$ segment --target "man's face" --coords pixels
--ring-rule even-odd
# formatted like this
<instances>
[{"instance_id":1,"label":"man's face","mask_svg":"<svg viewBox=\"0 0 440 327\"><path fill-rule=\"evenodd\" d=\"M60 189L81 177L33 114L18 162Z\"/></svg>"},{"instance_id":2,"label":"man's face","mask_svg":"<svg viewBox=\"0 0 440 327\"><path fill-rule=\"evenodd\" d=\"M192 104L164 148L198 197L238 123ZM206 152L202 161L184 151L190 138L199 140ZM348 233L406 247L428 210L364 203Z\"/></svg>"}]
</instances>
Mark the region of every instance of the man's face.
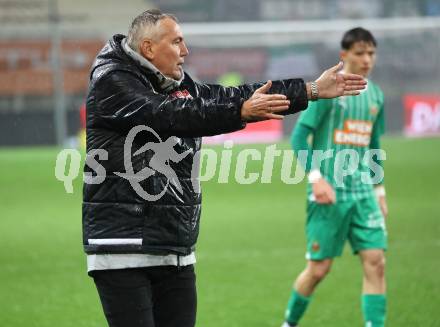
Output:
<instances>
[{"instance_id":1,"label":"man's face","mask_svg":"<svg viewBox=\"0 0 440 327\"><path fill-rule=\"evenodd\" d=\"M344 63L344 70L348 73L352 73L361 75L367 77L373 68L376 60L376 47L372 44L361 41L353 44L349 50L341 50L341 58Z\"/></svg>"},{"instance_id":2,"label":"man's face","mask_svg":"<svg viewBox=\"0 0 440 327\"><path fill-rule=\"evenodd\" d=\"M141 46L141 52L164 76L178 80L183 76L182 64L184 63L184 58L189 53L183 38L183 35L178 24L173 20L169 18L165 18L159 22L159 31L156 39L150 41L148 50Z\"/></svg>"}]
</instances>

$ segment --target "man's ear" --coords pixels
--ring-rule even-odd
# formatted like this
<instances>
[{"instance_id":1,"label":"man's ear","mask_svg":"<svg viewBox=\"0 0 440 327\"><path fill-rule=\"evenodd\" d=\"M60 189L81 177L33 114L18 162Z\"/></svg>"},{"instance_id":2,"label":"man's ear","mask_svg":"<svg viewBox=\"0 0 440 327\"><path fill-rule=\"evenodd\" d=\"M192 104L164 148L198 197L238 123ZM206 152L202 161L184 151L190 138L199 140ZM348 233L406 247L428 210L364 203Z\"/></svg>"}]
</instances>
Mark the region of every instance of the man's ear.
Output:
<instances>
[{"instance_id":1,"label":"man's ear","mask_svg":"<svg viewBox=\"0 0 440 327\"><path fill-rule=\"evenodd\" d=\"M153 59L154 59L154 47L152 41L149 39L143 39L140 44L140 54L144 57L150 61Z\"/></svg>"}]
</instances>

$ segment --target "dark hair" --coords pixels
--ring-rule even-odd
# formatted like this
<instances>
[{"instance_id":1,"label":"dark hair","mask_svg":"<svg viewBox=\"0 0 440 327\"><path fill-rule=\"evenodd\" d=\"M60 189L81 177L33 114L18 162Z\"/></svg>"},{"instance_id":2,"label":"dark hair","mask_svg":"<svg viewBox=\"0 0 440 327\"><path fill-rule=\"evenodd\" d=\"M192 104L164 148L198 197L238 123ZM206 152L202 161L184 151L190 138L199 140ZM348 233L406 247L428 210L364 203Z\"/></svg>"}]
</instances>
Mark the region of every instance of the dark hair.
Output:
<instances>
[{"instance_id":1,"label":"dark hair","mask_svg":"<svg viewBox=\"0 0 440 327\"><path fill-rule=\"evenodd\" d=\"M376 47L377 46L377 42L376 40L370 31L365 29L361 27L358 27L351 29L346 32L345 33L341 41L341 48L345 50L349 50L355 43L360 42L364 42L369 43L375 46Z\"/></svg>"}]
</instances>

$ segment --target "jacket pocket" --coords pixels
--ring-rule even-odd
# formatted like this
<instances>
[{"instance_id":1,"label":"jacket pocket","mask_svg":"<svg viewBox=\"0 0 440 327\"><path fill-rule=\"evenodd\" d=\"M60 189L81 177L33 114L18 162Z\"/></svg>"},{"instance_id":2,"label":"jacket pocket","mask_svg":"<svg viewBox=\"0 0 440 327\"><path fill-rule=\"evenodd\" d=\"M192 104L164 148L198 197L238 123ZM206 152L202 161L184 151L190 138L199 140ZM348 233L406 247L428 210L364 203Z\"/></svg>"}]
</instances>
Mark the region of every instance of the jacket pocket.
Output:
<instances>
[{"instance_id":1,"label":"jacket pocket","mask_svg":"<svg viewBox=\"0 0 440 327\"><path fill-rule=\"evenodd\" d=\"M91 203L85 202L83 205L83 231L84 243L87 244L89 239L142 239L143 223L143 204L137 204L131 203L127 204L123 203Z\"/></svg>"}]
</instances>

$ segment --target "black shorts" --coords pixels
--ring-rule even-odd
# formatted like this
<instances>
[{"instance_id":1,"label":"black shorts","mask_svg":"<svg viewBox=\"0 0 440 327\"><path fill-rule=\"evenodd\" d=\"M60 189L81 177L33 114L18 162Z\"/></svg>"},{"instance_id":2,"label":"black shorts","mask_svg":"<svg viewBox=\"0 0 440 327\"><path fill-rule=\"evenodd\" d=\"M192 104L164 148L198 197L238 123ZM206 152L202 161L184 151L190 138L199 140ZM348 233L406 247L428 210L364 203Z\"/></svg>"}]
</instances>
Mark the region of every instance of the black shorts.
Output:
<instances>
[{"instance_id":1,"label":"black shorts","mask_svg":"<svg viewBox=\"0 0 440 327\"><path fill-rule=\"evenodd\" d=\"M101 301L106 318L110 327L195 327L195 322L197 301L196 292L194 267L191 265L182 267L168 266L92 271L90 274L94 279Z\"/></svg>"}]
</instances>

